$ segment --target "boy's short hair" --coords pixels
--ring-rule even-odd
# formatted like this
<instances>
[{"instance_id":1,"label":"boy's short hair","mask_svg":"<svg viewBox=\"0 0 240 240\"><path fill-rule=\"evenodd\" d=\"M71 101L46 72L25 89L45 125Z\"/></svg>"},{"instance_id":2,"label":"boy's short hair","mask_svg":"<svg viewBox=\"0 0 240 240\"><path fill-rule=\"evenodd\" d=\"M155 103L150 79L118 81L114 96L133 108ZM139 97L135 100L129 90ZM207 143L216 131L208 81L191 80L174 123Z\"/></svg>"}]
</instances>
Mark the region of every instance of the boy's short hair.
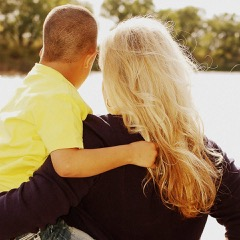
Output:
<instances>
[{"instance_id":1,"label":"boy's short hair","mask_svg":"<svg viewBox=\"0 0 240 240\"><path fill-rule=\"evenodd\" d=\"M66 5L58 6L51 10L47 16L44 22L43 29L43 54L42 58L46 61L53 62L51 61L68 62L74 62L80 59L81 55L89 51L90 50L94 51L96 49L97 33L97 24L95 19L89 10L83 7L76 5L68 4Z\"/></svg>"}]
</instances>

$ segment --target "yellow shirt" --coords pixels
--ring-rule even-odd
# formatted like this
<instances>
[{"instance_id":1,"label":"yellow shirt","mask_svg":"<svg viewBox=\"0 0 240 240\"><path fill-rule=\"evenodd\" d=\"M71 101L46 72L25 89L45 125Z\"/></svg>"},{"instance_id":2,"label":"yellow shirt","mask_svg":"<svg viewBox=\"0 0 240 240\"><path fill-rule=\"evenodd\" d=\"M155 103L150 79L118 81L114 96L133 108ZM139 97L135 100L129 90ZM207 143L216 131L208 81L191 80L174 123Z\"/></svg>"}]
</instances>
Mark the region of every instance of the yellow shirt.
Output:
<instances>
[{"instance_id":1,"label":"yellow shirt","mask_svg":"<svg viewBox=\"0 0 240 240\"><path fill-rule=\"evenodd\" d=\"M82 122L91 111L90 107L85 103L74 86L57 71L49 67L40 64L36 64L26 77L23 82L22 86L17 89L14 96L0 111L0 192L16 188L23 182L28 181L29 177L42 165L48 155L53 151L57 149L70 148L83 148L82 133Z\"/></svg>"}]
</instances>

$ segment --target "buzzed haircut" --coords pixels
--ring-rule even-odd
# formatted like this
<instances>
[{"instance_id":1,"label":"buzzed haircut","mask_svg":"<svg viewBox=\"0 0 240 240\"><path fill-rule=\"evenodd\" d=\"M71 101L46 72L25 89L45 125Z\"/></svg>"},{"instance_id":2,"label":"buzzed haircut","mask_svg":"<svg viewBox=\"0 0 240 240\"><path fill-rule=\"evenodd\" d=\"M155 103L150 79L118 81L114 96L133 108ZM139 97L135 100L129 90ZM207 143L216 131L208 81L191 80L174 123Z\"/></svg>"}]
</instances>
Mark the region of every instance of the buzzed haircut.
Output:
<instances>
[{"instance_id":1,"label":"buzzed haircut","mask_svg":"<svg viewBox=\"0 0 240 240\"><path fill-rule=\"evenodd\" d=\"M46 61L52 62L55 61L70 63L70 62L74 62L80 59L81 54L87 53L90 50L96 48L97 30L97 24L95 19L89 10L83 7L76 5L68 4L53 8L49 13L46 18L44 22L43 29L43 54L42 58Z\"/></svg>"}]
</instances>

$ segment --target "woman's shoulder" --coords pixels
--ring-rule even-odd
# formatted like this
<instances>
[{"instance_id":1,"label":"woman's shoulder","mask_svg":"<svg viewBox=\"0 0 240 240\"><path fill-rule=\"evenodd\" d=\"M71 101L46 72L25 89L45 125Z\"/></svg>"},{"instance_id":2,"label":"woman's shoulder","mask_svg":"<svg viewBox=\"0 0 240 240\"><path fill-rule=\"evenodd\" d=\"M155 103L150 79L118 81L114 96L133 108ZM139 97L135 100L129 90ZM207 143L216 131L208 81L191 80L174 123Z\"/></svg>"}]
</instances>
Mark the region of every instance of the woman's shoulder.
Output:
<instances>
[{"instance_id":1,"label":"woman's shoulder","mask_svg":"<svg viewBox=\"0 0 240 240\"><path fill-rule=\"evenodd\" d=\"M113 115L109 114L100 116L89 114L85 120L83 122L83 129L84 145L88 144L90 140L93 141L98 141L98 145L100 141L101 141L104 147L123 144L127 144L131 142L138 141L142 140L142 137L138 134L130 134L124 124L121 116L117 115Z\"/></svg>"}]
</instances>

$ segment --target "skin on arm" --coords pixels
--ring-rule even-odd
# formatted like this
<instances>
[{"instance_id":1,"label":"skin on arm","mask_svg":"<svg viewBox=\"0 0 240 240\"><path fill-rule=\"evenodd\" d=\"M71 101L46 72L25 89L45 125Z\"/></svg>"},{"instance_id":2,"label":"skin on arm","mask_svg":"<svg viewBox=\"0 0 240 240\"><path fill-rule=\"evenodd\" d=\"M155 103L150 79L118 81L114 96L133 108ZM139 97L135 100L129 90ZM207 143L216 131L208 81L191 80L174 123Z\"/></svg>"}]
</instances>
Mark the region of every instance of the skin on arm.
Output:
<instances>
[{"instance_id":1,"label":"skin on arm","mask_svg":"<svg viewBox=\"0 0 240 240\"><path fill-rule=\"evenodd\" d=\"M154 143L143 141L135 142L129 144L111 147L94 149L78 149L74 148L64 149L55 150L50 154L55 171L62 177L88 177L93 176L124 165L131 164L136 165L142 167L153 167L157 153L156 145Z\"/></svg>"}]
</instances>

